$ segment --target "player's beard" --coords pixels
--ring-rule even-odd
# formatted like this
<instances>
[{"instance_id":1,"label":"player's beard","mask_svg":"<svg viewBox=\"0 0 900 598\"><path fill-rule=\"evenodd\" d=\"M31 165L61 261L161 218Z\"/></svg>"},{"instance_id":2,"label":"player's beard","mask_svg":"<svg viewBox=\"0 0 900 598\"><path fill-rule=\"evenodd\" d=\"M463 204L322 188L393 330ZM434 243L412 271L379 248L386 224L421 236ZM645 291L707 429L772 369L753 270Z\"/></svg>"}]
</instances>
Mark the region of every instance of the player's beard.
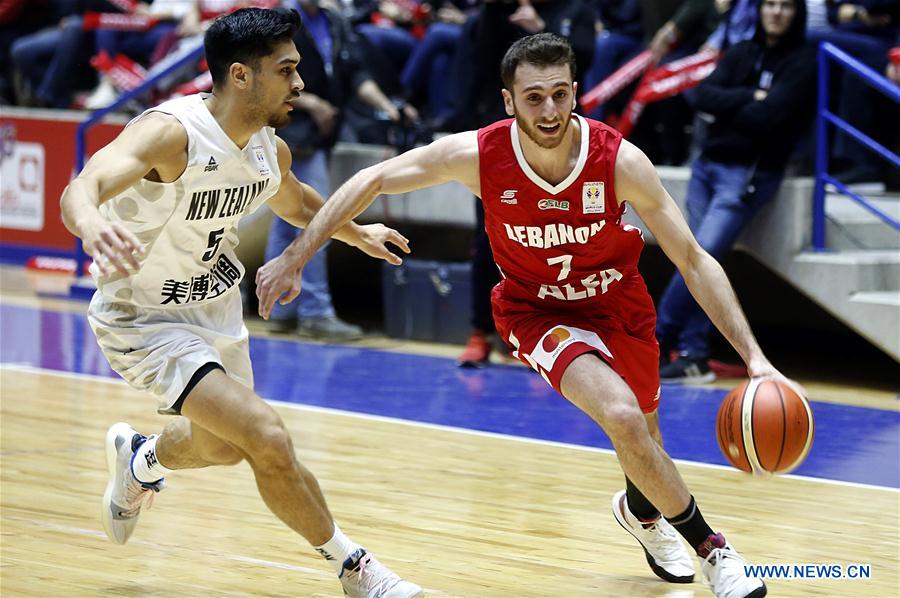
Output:
<instances>
[{"instance_id":1,"label":"player's beard","mask_svg":"<svg viewBox=\"0 0 900 598\"><path fill-rule=\"evenodd\" d=\"M560 130L555 138L548 138L537 129L537 124L533 125L519 115L517 109L515 112L515 118L518 126L531 140L541 148L550 149L558 147L566 136L567 130L571 121L571 113L567 114L561 121L560 125Z\"/></svg>"},{"instance_id":2,"label":"player's beard","mask_svg":"<svg viewBox=\"0 0 900 598\"><path fill-rule=\"evenodd\" d=\"M279 103L277 111L270 112L265 120L266 126L278 129L288 125L290 121L290 111L284 111L283 103Z\"/></svg>"},{"instance_id":3,"label":"player's beard","mask_svg":"<svg viewBox=\"0 0 900 598\"><path fill-rule=\"evenodd\" d=\"M283 127L290 123L290 115L289 111L284 113L272 113L268 119L267 126L278 129Z\"/></svg>"},{"instance_id":4,"label":"player's beard","mask_svg":"<svg viewBox=\"0 0 900 598\"><path fill-rule=\"evenodd\" d=\"M283 111L283 104L279 103L278 111L268 111L264 108L270 101L264 95L259 87L255 87L248 100L248 120L261 125L276 128L281 128L290 123L290 115L289 111Z\"/></svg>"}]
</instances>

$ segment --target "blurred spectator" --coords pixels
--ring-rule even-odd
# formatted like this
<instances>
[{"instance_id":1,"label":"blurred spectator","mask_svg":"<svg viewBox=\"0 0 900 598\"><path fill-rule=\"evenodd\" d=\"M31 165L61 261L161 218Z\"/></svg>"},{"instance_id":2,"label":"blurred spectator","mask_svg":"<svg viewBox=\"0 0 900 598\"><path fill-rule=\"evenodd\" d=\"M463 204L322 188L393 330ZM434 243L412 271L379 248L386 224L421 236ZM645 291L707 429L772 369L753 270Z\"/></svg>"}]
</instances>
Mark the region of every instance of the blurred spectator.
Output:
<instances>
[{"instance_id":1,"label":"blurred spectator","mask_svg":"<svg viewBox=\"0 0 900 598\"><path fill-rule=\"evenodd\" d=\"M703 49L722 51L739 42L752 38L756 29L759 0L715 0L716 9L720 16L719 24L703 45Z\"/></svg>"},{"instance_id":2,"label":"blurred spectator","mask_svg":"<svg viewBox=\"0 0 900 598\"><path fill-rule=\"evenodd\" d=\"M889 61L885 71L885 76L896 84L900 84L900 45L891 49L889 53L890 61Z\"/></svg>"},{"instance_id":3,"label":"blurred spectator","mask_svg":"<svg viewBox=\"0 0 900 598\"><path fill-rule=\"evenodd\" d=\"M810 42L816 43L814 37L817 33L829 31L832 27L828 20L828 9L827 4L828 0L807 0L807 36Z\"/></svg>"},{"instance_id":4,"label":"blurred spectator","mask_svg":"<svg viewBox=\"0 0 900 598\"><path fill-rule=\"evenodd\" d=\"M698 52L716 26L719 16L713 0L641 0L641 11L646 42L656 62L668 63ZM689 155L690 125L693 119L693 112L681 94L671 98L647 105L632 135L632 140L643 149L656 165L680 165L685 163Z\"/></svg>"},{"instance_id":5,"label":"blurred spectator","mask_svg":"<svg viewBox=\"0 0 900 598\"><path fill-rule=\"evenodd\" d=\"M591 65L580 78L583 87L582 92L587 92L606 79L625 63L643 50L644 46L643 40L644 36L640 0L595 0L595 6L598 30L595 40L595 49ZM618 113L624 107L626 99L634 88L630 86L608 102L597 107L589 116L602 121L611 106Z\"/></svg>"},{"instance_id":6,"label":"blurred spectator","mask_svg":"<svg viewBox=\"0 0 900 598\"><path fill-rule=\"evenodd\" d=\"M305 85L299 99L295 101L290 124L278 132L292 150L293 161L291 169L297 178L313 187L326 199L330 194L329 154L337 138L346 104L353 97L366 104L384 112L391 121L418 118L413 108L398 109L372 79L365 65L365 57L358 38L342 15L320 6L316 0L303 0L289 3L300 12L305 26L293 39L303 60L297 67ZM297 332L303 336L334 340L349 340L361 337L361 329L338 318L333 307L327 273L325 248L323 246L309 262L302 275L302 289L298 298L288 305L275 304L270 318L272 330L276 332ZM273 220L266 249L266 261L281 253L300 231L276 216Z\"/></svg>"},{"instance_id":7,"label":"blurred spectator","mask_svg":"<svg viewBox=\"0 0 900 598\"><path fill-rule=\"evenodd\" d=\"M72 93L87 65L93 48L92 34L83 31L81 13L84 7L77 0L50 0L45 4L50 15L45 28L15 40L10 50L17 103L28 106L60 108L68 108L71 103ZM92 8L110 11L115 9L102 2L87 3ZM31 15L31 10L24 10L23 15Z\"/></svg>"},{"instance_id":8,"label":"blurred spectator","mask_svg":"<svg viewBox=\"0 0 900 598\"><path fill-rule=\"evenodd\" d=\"M411 101L421 108L427 106L431 127L435 130L444 130L452 115L451 98L459 94L459 88L456 73L452 72L456 52L463 35L463 27L467 20L476 18L477 10L480 5L480 0L461 0L458 4L447 1L430 6L435 19L428 28L423 39L414 49L401 74L401 82Z\"/></svg>"},{"instance_id":9,"label":"blurred spectator","mask_svg":"<svg viewBox=\"0 0 900 598\"><path fill-rule=\"evenodd\" d=\"M643 26L648 45L657 63L665 59L671 61L695 53L711 33L718 20L718 16L713 0L641 0Z\"/></svg>"},{"instance_id":10,"label":"blurred spectator","mask_svg":"<svg viewBox=\"0 0 900 598\"><path fill-rule=\"evenodd\" d=\"M274 8L278 4L277 0L189 0L191 4L190 10L182 17L178 27L178 34L183 37L202 34L217 17L245 7Z\"/></svg>"},{"instance_id":11,"label":"blurred spectator","mask_svg":"<svg viewBox=\"0 0 900 598\"><path fill-rule=\"evenodd\" d=\"M160 21L146 31L123 31L99 28L95 32L95 45L97 53L105 52L110 58L122 54L143 66L149 66L150 60L162 42L175 33L178 22L195 9L195 0L151 0L151 4L139 3L133 12L134 15L151 17ZM105 75L101 75L99 84L91 94L84 100L84 107L90 110L96 110L107 106L116 100L118 92L110 78Z\"/></svg>"},{"instance_id":12,"label":"blurred spectator","mask_svg":"<svg viewBox=\"0 0 900 598\"><path fill-rule=\"evenodd\" d=\"M369 22L356 25L356 31L364 36L389 58L398 76L425 31L428 9L418 0L379 0L365 3L369 8Z\"/></svg>"},{"instance_id":13,"label":"blurred spectator","mask_svg":"<svg viewBox=\"0 0 900 598\"><path fill-rule=\"evenodd\" d=\"M721 259L758 209L774 196L781 184L793 146L804 131L814 111L815 71L814 49L805 43L806 8L804 0L762 0L759 10L760 19L753 39L736 44L725 53L714 72L695 90L696 107L714 117L700 155L693 165L687 193L688 221L700 245L716 259ZM658 308L657 332L661 353L661 378L662 382L699 383L711 381L715 377L708 364L710 321L691 296L680 274L675 274L665 290ZM669 355L671 349L678 349L679 357L670 364Z\"/></svg>"},{"instance_id":14,"label":"blurred spectator","mask_svg":"<svg viewBox=\"0 0 900 598\"><path fill-rule=\"evenodd\" d=\"M715 0L716 9L720 14L720 22L715 30L704 43L701 50L714 50L722 53L735 44L752 38L755 33L757 22L759 0ZM710 115L698 111L694 114L690 144L690 161L693 162L698 157L705 138ZM685 92L685 99L692 105L693 89Z\"/></svg>"},{"instance_id":15,"label":"blurred spectator","mask_svg":"<svg viewBox=\"0 0 900 598\"><path fill-rule=\"evenodd\" d=\"M826 0L825 5L830 28L818 27L810 32L809 39L816 43L828 41L879 73L884 73L887 66L887 52L894 44L900 29L900 3L896 0ZM839 116L864 133L881 140L891 139L897 127L895 111L889 116L881 96L862 80L849 70L839 69L833 72L837 75L837 103L832 108ZM883 189L884 174L875 155L848 135L836 132L831 156L834 161L831 170L839 180L846 184L861 185L855 189L873 191ZM823 0L811 0L820 4Z\"/></svg>"},{"instance_id":16,"label":"blurred spectator","mask_svg":"<svg viewBox=\"0 0 900 598\"><path fill-rule=\"evenodd\" d=\"M13 77L14 73L10 57L10 50L13 43L16 39L35 32L48 25L55 25L60 19L59 15L54 17L51 10L55 5L48 0L0 0L0 104L14 103Z\"/></svg>"}]
</instances>

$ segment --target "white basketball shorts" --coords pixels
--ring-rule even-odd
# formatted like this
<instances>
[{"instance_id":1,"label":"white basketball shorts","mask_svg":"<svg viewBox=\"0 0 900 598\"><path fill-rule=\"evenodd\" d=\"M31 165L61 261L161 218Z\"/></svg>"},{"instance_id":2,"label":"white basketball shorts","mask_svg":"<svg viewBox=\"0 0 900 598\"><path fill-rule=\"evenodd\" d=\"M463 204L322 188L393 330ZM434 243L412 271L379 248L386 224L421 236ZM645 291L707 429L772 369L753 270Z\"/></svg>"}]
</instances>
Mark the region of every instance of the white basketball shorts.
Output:
<instances>
[{"instance_id":1,"label":"white basketball shorts","mask_svg":"<svg viewBox=\"0 0 900 598\"><path fill-rule=\"evenodd\" d=\"M240 292L234 292L210 305L168 310L149 309L128 304L108 301L99 291L94 294L88 312L88 319L99 345L112 368L134 388L151 392L157 399L160 413L173 414L177 412L173 407L198 369L208 363L218 363L231 378L253 389L253 377L249 354L249 336L243 320Z\"/></svg>"}]
</instances>

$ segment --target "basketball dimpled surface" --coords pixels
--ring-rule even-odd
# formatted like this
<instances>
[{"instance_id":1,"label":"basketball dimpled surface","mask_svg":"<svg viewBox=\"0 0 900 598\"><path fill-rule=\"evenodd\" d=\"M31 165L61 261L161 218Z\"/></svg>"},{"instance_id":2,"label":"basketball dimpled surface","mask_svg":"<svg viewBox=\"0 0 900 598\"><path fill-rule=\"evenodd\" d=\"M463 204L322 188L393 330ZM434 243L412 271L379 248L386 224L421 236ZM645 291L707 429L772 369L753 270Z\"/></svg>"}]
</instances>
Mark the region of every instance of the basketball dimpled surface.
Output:
<instances>
[{"instance_id":1,"label":"basketball dimpled surface","mask_svg":"<svg viewBox=\"0 0 900 598\"><path fill-rule=\"evenodd\" d=\"M799 466L805 458L812 443L814 430L813 417L808 402L790 387L782 383L768 380L757 384L753 396L746 396L749 380L727 394L720 407L717 418L717 438L721 452L731 464L742 471L749 472L753 470L753 461L758 462L760 473L785 473ZM748 429L753 438L745 438L744 416L750 418ZM747 451L753 451L748 457Z\"/></svg>"},{"instance_id":2,"label":"basketball dimpled surface","mask_svg":"<svg viewBox=\"0 0 900 598\"><path fill-rule=\"evenodd\" d=\"M742 398L748 383L744 382L740 387L729 392L719 408L717 419L717 438L720 450L729 462L735 467L746 472L751 472L751 467L745 452L741 422L741 410Z\"/></svg>"},{"instance_id":3,"label":"basketball dimpled surface","mask_svg":"<svg viewBox=\"0 0 900 598\"><path fill-rule=\"evenodd\" d=\"M809 403L789 386L779 383L773 383L778 387L783 399L786 433L781 458L775 467L774 473L784 473L793 469L800 465L806 457L812 444L814 435L814 419Z\"/></svg>"},{"instance_id":4,"label":"basketball dimpled surface","mask_svg":"<svg viewBox=\"0 0 900 598\"><path fill-rule=\"evenodd\" d=\"M786 435L789 428L786 424L782 397L778 387L775 382L767 381L760 384L757 388L753 405L752 421L753 441L758 461L763 470L770 472L776 472L783 458Z\"/></svg>"}]
</instances>

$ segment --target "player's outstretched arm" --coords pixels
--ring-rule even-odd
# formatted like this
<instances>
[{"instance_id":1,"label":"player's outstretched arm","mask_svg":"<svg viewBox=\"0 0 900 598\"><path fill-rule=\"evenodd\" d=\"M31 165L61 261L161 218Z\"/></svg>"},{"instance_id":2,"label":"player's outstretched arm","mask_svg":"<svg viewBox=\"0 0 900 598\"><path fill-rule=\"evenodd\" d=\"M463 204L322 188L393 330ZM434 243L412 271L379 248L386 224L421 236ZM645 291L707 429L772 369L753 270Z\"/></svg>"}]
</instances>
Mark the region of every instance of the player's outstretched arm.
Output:
<instances>
[{"instance_id":1,"label":"player's outstretched arm","mask_svg":"<svg viewBox=\"0 0 900 598\"><path fill-rule=\"evenodd\" d=\"M278 216L296 227L305 228L325 202L315 189L297 179L290 170L292 157L285 142L277 137L278 158L281 175L281 184L278 191L269 201L269 205ZM275 299L285 304L293 300L300 292L301 267L284 252L263 265L256 273L257 292L261 304L274 304ZM333 237L359 249L371 256L397 264L403 261L388 248L388 243L392 243L406 253L410 252L407 239L397 231L380 223L361 226L351 221L336 231Z\"/></svg>"},{"instance_id":2,"label":"player's outstretched arm","mask_svg":"<svg viewBox=\"0 0 900 598\"><path fill-rule=\"evenodd\" d=\"M636 146L623 140L617 159L615 174L615 192L620 201L628 200L657 240L662 249L679 270L689 290L716 326L739 353L747 365L751 376L780 376L762 352L752 332L731 285L719 263L699 246L675 202L664 188L651 162Z\"/></svg>"},{"instance_id":3,"label":"player's outstretched arm","mask_svg":"<svg viewBox=\"0 0 900 598\"><path fill-rule=\"evenodd\" d=\"M312 221L296 247L296 258L304 262L312 256L321 244L339 228L364 211L381 194L401 194L455 180L465 185L476 194L480 194L478 162L477 132L471 131L445 137L426 146L420 147L360 171L338 189Z\"/></svg>"},{"instance_id":4,"label":"player's outstretched arm","mask_svg":"<svg viewBox=\"0 0 900 598\"><path fill-rule=\"evenodd\" d=\"M99 205L131 186L153 170L158 180L169 181L177 179L186 167L187 135L182 125L173 117L161 113L151 112L126 127L116 139L93 155L81 172L65 189L60 200L63 222L70 232L82 239L85 251L92 257L103 275L116 270L128 276L127 264L136 270L139 265L135 256L143 252L143 246L134 235L120 224L106 220L99 212Z\"/></svg>"},{"instance_id":5,"label":"player's outstretched arm","mask_svg":"<svg viewBox=\"0 0 900 598\"><path fill-rule=\"evenodd\" d=\"M322 244L368 207L379 194L395 194L408 192L455 180L464 184L476 194L480 193L478 162L477 133L473 131L449 136L386 161L360 171L337 190L308 223L303 234L297 237L280 256L280 263L270 268L268 264L257 272L257 292L259 299L259 314L267 319L275 301L281 299L283 303L299 292L299 277L304 265ZM398 257L375 255L396 264L401 263Z\"/></svg>"},{"instance_id":6,"label":"player's outstretched arm","mask_svg":"<svg viewBox=\"0 0 900 598\"><path fill-rule=\"evenodd\" d=\"M280 138L276 138L277 143L279 166L282 178L278 192L268 201L269 205L278 216L298 228L305 228L325 202L319 193L312 187L298 180L290 169L292 158L288 145ZM409 253L408 240L396 231L381 224L360 226L351 221L336 231L332 237L353 246L370 255L398 265L402 260L388 250L385 243L390 242L402 249L405 253Z\"/></svg>"}]
</instances>

